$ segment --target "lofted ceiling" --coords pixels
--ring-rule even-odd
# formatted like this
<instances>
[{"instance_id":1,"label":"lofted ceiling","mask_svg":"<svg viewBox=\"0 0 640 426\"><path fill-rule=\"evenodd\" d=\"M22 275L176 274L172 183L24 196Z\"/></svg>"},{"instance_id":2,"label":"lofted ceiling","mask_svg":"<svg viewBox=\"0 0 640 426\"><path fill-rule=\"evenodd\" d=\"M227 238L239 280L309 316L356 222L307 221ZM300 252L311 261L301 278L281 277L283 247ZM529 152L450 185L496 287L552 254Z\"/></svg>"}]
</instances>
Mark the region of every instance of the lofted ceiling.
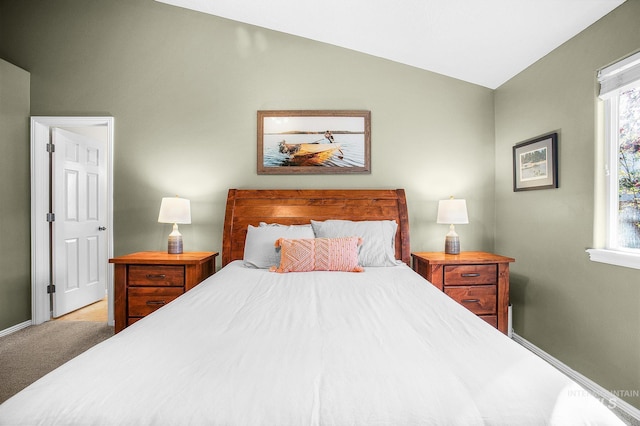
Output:
<instances>
[{"instance_id":1,"label":"lofted ceiling","mask_svg":"<svg viewBox=\"0 0 640 426\"><path fill-rule=\"evenodd\" d=\"M427 70L490 88L496 88L580 32L624 2L626 0L313 0L156 0L161 2L350 49Z\"/></svg>"}]
</instances>

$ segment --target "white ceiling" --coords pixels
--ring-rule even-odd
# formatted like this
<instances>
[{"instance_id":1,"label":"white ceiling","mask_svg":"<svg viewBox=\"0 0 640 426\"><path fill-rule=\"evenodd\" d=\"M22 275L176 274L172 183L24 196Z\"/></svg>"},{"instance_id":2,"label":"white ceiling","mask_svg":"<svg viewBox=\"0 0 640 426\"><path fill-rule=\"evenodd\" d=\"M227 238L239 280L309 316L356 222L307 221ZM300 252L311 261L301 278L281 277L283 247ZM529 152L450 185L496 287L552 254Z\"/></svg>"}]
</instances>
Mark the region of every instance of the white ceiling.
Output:
<instances>
[{"instance_id":1,"label":"white ceiling","mask_svg":"<svg viewBox=\"0 0 640 426\"><path fill-rule=\"evenodd\" d=\"M626 0L313 0L156 0L166 3L358 51L449 76L493 89L499 86L577 34Z\"/></svg>"}]
</instances>

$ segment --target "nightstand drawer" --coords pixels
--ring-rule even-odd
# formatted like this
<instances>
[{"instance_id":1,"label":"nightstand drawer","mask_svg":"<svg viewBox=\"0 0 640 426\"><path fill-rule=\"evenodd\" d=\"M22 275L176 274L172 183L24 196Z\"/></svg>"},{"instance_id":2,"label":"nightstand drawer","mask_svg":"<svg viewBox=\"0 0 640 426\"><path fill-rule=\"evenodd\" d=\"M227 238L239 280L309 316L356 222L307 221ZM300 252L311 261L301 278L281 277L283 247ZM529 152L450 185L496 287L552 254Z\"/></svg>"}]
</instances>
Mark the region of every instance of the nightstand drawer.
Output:
<instances>
[{"instance_id":1,"label":"nightstand drawer","mask_svg":"<svg viewBox=\"0 0 640 426\"><path fill-rule=\"evenodd\" d=\"M462 252L457 255L453 255L440 252L422 252L412 253L414 271L421 275L439 289L479 316L483 320L499 329L503 334L508 334L509 288L509 263L514 262L515 259L491 253L479 252Z\"/></svg>"},{"instance_id":2,"label":"nightstand drawer","mask_svg":"<svg viewBox=\"0 0 640 426\"><path fill-rule=\"evenodd\" d=\"M185 272L183 266L153 265L130 265L128 271L128 286L184 286L185 282Z\"/></svg>"},{"instance_id":3,"label":"nightstand drawer","mask_svg":"<svg viewBox=\"0 0 640 426\"><path fill-rule=\"evenodd\" d=\"M477 315L495 315L497 312L496 308L497 304L497 293L495 285L483 285L479 286L463 286L449 287L445 288L444 292L453 299L455 300Z\"/></svg>"},{"instance_id":4,"label":"nightstand drawer","mask_svg":"<svg viewBox=\"0 0 640 426\"><path fill-rule=\"evenodd\" d=\"M149 314L175 299L184 293L183 287L141 287L139 288L128 288L128 316L133 317L141 317Z\"/></svg>"},{"instance_id":5,"label":"nightstand drawer","mask_svg":"<svg viewBox=\"0 0 640 426\"><path fill-rule=\"evenodd\" d=\"M497 315L479 315L478 317L482 319L489 324L494 327L497 328L498 322Z\"/></svg>"},{"instance_id":6,"label":"nightstand drawer","mask_svg":"<svg viewBox=\"0 0 640 426\"><path fill-rule=\"evenodd\" d=\"M448 265L444 266L444 285L467 285L490 284L497 284L497 264L489 264L487 265Z\"/></svg>"},{"instance_id":7,"label":"nightstand drawer","mask_svg":"<svg viewBox=\"0 0 640 426\"><path fill-rule=\"evenodd\" d=\"M215 261L218 252L188 252L178 255L155 251L133 253L110 259L109 262L114 264L114 305L115 333L119 332L129 325L161 307L193 288L215 272Z\"/></svg>"}]
</instances>

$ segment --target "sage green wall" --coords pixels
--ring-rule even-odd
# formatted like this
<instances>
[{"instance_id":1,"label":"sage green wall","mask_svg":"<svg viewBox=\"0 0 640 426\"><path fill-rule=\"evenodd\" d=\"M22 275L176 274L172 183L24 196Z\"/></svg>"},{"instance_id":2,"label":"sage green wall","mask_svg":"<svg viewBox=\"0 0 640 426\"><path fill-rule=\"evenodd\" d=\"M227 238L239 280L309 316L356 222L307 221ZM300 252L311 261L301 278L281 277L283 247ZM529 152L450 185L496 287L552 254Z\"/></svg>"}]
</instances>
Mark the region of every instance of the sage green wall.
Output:
<instances>
[{"instance_id":1,"label":"sage green wall","mask_svg":"<svg viewBox=\"0 0 640 426\"><path fill-rule=\"evenodd\" d=\"M0 293L0 331L20 323L27 321L31 318L30 265L30 179L29 146L29 111L30 107L29 94L30 77L28 72L0 59L0 146L2 150L0 157L0 229Z\"/></svg>"},{"instance_id":2,"label":"sage green wall","mask_svg":"<svg viewBox=\"0 0 640 426\"><path fill-rule=\"evenodd\" d=\"M441 250L447 226L434 224L438 200L452 195L467 199L471 224L457 227L464 250L493 250L494 218L494 115L492 90L364 54L167 5L150 0L4 0L0 2L0 57L31 71L31 115L110 115L115 117L114 176L114 211L115 255L142 250L165 250L170 226L156 223L161 197L177 194L192 200L192 224L181 226L186 250L220 250L226 196L228 188L406 188L413 250ZM256 174L256 111L270 109L364 109L372 111L372 173L367 175L295 176L268 176ZM26 151L19 160L28 163ZM28 186L28 175L20 185Z\"/></svg>"},{"instance_id":3,"label":"sage green wall","mask_svg":"<svg viewBox=\"0 0 640 426\"><path fill-rule=\"evenodd\" d=\"M467 199L471 224L457 227L465 250L493 250L496 229L495 252L515 257L512 280L516 332L609 389L638 390L640 349L638 331L640 290L637 271L589 262L584 249L591 245L593 222L595 70L640 46L637 24L640 2L632 0L494 92L490 90L359 53L146 0L4 0L0 2L0 57L31 72L31 115L111 115L115 117L115 254L141 250L164 250L170 227L156 223L160 197L176 194L192 199L193 224L181 226L187 250L220 250L225 197L228 188L348 188L399 187L407 189L413 250L440 250L446 227L434 224L437 200L452 195ZM256 111L267 109L367 109L372 111L372 171L371 175L299 176L260 176L256 174ZM554 130L560 131L560 189L514 193L511 189L511 146L517 142ZM30 311L28 280L15 289L0 280L0 296L19 311L2 319L7 327L25 320L24 313ZM0 166L23 164L12 180L21 190L9 198L23 203L29 188L27 139L11 161L0 159ZM0 246L0 260L13 256L15 245L29 247L28 231L16 234L11 247ZM11 226L29 217L28 199ZM20 261L27 262L28 249Z\"/></svg>"},{"instance_id":4,"label":"sage green wall","mask_svg":"<svg viewBox=\"0 0 640 426\"><path fill-rule=\"evenodd\" d=\"M596 152L596 119L597 93L596 70L640 48L640 0L629 0L604 18L496 90L496 250L516 258L511 277L511 300L514 306L514 326L517 333L607 389L637 392L640 388L640 270L607 265L590 261L585 249L592 247L594 231L594 164ZM513 193L512 188L512 146L521 141L553 131L559 131L559 189ZM624 399L640 408L640 397Z\"/></svg>"}]
</instances>

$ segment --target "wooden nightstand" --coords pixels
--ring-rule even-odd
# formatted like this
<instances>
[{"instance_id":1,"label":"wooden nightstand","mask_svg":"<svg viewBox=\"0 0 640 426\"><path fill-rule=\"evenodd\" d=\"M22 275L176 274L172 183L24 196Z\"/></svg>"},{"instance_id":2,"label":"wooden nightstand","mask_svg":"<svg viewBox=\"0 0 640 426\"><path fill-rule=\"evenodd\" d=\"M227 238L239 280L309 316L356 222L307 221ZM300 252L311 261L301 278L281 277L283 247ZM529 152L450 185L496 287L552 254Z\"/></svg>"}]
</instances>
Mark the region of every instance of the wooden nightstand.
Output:
<instances>
[{"instance_id":1,"label":"wooden nightstand","mask_svg":"<svg viewBox=\"0 0 640 426\"><path fill-rule=\"evenodd\" d=\"M114 264L114 306L115 328L116 333L178 297L198 284L215 272L215 258L219 256L217 252L188 252L181 254L169 254L165 252L138 252L110 259L109 262Z\"/></svg>"},{"instance_id":2,"label":"wooden nightstand","mask_svg":"<svg viewBox=\"0 0 640 426\"><path fill-rule=\"evenodd\" d=\"M413 263L413 269L442 291L492 325L504 333L508 334L509 278L509 263L516 259L484 252L462 252L457 255L451 255L440 252L420 252L412 253Z\"/></svg>"}]
</instances>

